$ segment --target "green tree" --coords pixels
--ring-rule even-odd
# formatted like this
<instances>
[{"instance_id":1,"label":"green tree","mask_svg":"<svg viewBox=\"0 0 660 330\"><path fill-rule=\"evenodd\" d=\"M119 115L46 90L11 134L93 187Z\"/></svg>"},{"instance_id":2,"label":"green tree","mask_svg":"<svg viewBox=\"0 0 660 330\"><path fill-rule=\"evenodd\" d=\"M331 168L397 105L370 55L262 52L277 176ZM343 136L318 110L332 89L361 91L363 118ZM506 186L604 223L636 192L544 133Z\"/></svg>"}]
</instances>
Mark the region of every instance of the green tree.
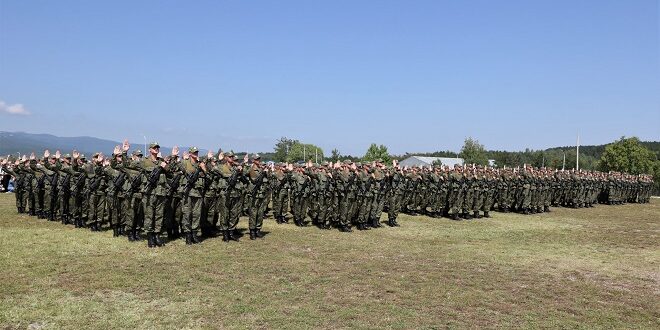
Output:
<instances>
[{"instance_id":1,"label":"green tree","mask_svg":"<svg viewBox=\"0 0 660 330\"><path fill-rule=\"evenodd\" d=\"M460 157L464 159L464 164L488 165L488 159L485 148L482 144L479 144L478 140L468 137L465 141L460 153Z\"/></svg>"},{"instance_id":2,"label":"green tree","mask_svg":"<svg viewBox=\"0 0 660 330\"><path fill-rule=\"evenodd\" d=\"M312 144L306 144L296 141L289 150L288 155L284 161L291 163L301 161L311 161L315 162L317 158L320 163L324 156L322 148L319 147Z\"/></svg>"},{"instance_id":3,"label":"green tree","mask_svg":"<svg viewBox=\"0 0 660 330\"><path fill-rule=\"evenodd\" d=\"M656 154L640 144L639 138L635 137L627 138L623 137L619 140L606 146L599 163L599 168L603 171L615 171L624 172L632 174L653 174L657 165L657 158Z\"/></svg>"},{"instance_id":4,"label":"green tree","mask_svg":"<svg viewBox=\"0 0 660 330\"><path fill-rule=\"evenodd\" d=\"M340 160L341 156L341 154L339 150L335 148L331 151L331 155L329 160L333 162L336 162Z\"/></svg>"},{"instance_id":5,"label":"green tree","mask_svg":"<svg viewBox=\"0 0 660 330\"><path fill-rule=\"evenodd\" d=\"M374 161L380 159L386 164L391 162L391 157L388 152L388 148L384 145L379 146L374 143L372 143L368 149L366 153L362 159L365 161Z\"/></svg>"},{"instance_id":6,"label":"green tree","mask_svg":"<svg viewBox=\"0 0 660 330\"><path fill-rule=\"evenodd\" d=\"M293 145L301 143L297 140L289 139L286 137L281 137L277 142L274 148L274 153L273 160L279 162L283 162L287 161L288 155Z\"/></svg>"}]
</instances>

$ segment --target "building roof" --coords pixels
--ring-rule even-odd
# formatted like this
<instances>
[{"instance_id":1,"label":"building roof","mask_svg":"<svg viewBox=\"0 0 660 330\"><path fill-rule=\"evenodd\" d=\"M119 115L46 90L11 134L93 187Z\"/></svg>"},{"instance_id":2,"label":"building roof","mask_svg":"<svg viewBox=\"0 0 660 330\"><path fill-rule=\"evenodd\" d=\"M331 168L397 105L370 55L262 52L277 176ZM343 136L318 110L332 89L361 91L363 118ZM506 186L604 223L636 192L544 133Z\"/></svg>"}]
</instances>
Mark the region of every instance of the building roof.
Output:
<instances>
[{"instance_id":1,"label":"building roof","mask_svg":"<svg viewBox=\"0 0 660 330\"><path fill-rule=\"evenodd\" d=\"M427 167L433 165L433 163L439 160L442 165L446 165L452 167L457 164L461 166L463 165L464 161L462 158L437 157L415 156L411 156L399 162L399 166L406 167ZM494 166L495 162L494 160L489 160L489 166Z\"/></svg>"}]
</instances>

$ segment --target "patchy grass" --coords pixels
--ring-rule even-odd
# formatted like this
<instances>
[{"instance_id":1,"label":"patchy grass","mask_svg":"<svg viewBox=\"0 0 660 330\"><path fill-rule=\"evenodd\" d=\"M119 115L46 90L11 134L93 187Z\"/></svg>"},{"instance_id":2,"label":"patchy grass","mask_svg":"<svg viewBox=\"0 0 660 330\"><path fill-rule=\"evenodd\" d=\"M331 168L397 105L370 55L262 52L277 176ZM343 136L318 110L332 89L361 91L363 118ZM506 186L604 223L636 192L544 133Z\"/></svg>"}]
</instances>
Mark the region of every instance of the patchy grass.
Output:
<instances>
[{"instance_id":1,"label":"patchy grass","mask_svg":"<svg viewBox=\"0 0 660 330\"><path fill-rule=\"evenodd\" d=\"M0 205L0 328L385 328L404 329L521 327L534 328L660 328L660 200L644 205L600 206L590 209L556 209L551 213L529 216L495 213L493 219L456 222L448 220L401 215L402 228L386 228L350 234L277 224L268 218L263 230L270 232L264 240L225 244L219 237L189 248L179 240L159 249L148 249L145 244L112 238L112 232L93 233L15 213L13 194L1 194Z\"/></svg>"}]
</instances>

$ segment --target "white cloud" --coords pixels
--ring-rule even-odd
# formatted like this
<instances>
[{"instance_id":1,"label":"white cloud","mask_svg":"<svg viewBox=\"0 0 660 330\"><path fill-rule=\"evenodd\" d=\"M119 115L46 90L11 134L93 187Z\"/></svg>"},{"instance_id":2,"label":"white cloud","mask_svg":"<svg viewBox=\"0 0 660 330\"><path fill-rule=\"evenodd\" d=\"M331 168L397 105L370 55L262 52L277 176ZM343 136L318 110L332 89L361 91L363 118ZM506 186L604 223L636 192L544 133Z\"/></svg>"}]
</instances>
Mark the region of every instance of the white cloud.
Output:
<instances>
[{"instance_id":1,"label":"white cloud","mask_svg":"<svg viewBox=\"0 0 660 330\"><path fill-rule=\"evenodd\" d=\"M10 105L5 103L4 101L0 100L0 113L6 113L12 115L30 115L31 113L21 104L16 104Z\"/></svg>"}]
</instances>

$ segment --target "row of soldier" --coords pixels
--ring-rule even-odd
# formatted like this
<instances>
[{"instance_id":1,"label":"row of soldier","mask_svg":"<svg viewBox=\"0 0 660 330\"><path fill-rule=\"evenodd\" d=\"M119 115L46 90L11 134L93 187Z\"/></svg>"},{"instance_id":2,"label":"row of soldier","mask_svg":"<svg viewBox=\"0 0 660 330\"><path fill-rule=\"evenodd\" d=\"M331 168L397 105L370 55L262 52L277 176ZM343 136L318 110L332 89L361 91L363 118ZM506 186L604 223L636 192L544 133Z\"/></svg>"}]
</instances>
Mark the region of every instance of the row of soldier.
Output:
<instances>
[{"instance_id":1,"label":"row of soldier","mask_svg":"<svg viewBox=\"0 0 660 330\"><path fill-rule=\"evenodd\" d=\"M488 217L491 210L514 211L526 214L550 211L549 206L590 207L598 203L619 204L626 202L648 203L653 182L650 176L615 173L560 171L527 167L501 170L487 167L439 166L428 168L400 168L395 162L388 168L380 161L365 164L351 162L295 165L291 164L262 164L258 155L238 161L233 153L210 153L202 160L196 147L191 148L180 158L176 146L168 157L161 157L158 143L150 143L147 158L138 149L128 156L130 145L127 141L116 147L111 158L97 152L88 163L84 156L74 151L72 155L51 154L46 150L43 159L23 158L11 163L4 158L2 167L16 178L16 198L18 211L98 231L104 226L112 227L115 236L127 236L130 241L139 240L144 230L150 247L163 246L161 232L166 231L170 240L183 233L187 244L200 243L200 234L212 235L217 228L225 241L239 240L237 227L240 215L248 215L250 240L264 237L261 228L269 206L278 224L287 222L286 214L290 211L297 226L306 226L308 217L314 225L326 229L335 227L344 232L350 232L352 227L362 230L380 227L381 212L387 211L389 227L398 227L397 217L400 211L412 214L422 213L434 217L447 216L455 220Z\"/></svg>"}]
</instances>

